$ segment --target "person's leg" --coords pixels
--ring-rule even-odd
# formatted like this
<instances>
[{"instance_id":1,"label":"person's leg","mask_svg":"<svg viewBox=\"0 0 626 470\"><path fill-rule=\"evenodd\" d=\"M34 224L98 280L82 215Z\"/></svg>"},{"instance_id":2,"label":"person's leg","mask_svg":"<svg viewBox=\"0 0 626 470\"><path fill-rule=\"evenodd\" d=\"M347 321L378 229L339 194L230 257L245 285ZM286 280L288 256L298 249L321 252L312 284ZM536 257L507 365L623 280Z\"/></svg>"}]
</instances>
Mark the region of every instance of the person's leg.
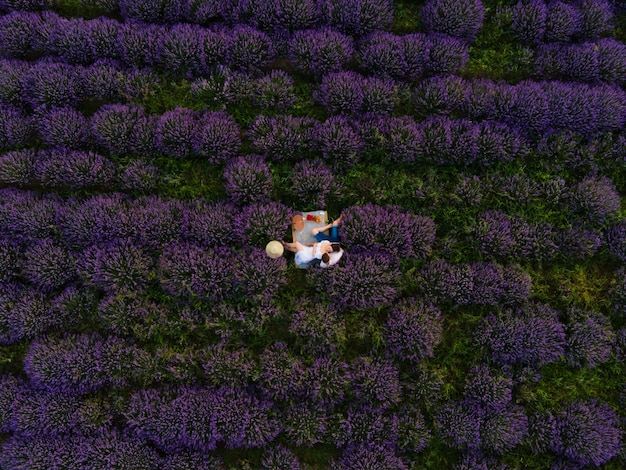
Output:
<instances>
[{"instance_id":1,"label":"person's leg","mask_svg":"<svg viewBox=\"0 0 626 470\"><path fill-rule=\"evenodd\" d=\"M323 232L325 232L333 227L333 224L329 224L321 227L316 227L311 230L312 235L316 236L317 235Z\"/></svg>"},{"instance_id":2,"label":"person's leg","mask_svg":"<svg viewBox=\"0 0 626 470\"><path fill-rule=\"evenodd\" d=\"M285 249L294 253L302 250L306 248L306 247L299 242L300 241L292 242L286 242L282 241L282 243Z\"/></svg>"}]
</instances>

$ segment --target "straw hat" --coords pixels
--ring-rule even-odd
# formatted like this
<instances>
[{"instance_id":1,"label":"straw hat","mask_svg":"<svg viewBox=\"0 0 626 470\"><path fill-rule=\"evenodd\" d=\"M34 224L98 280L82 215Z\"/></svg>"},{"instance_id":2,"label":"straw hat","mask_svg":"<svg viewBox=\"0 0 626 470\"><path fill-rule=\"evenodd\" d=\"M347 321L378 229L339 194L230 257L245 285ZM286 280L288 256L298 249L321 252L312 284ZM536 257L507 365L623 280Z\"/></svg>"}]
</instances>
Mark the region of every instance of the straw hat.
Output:
<instances>
[{"instance_id":1,"label":"straw hat","mask_svg":"<svg viewBox=\"0 0 626 470\"><path fill-rule=\"evenodd\" d=\"M277 240L273 240L269 242L268 242L266 246L266 252L269 257L273 259L275 259L282 256L284 252L284 248L282 244L278 241Z\"/></svg>"}]
</instances>

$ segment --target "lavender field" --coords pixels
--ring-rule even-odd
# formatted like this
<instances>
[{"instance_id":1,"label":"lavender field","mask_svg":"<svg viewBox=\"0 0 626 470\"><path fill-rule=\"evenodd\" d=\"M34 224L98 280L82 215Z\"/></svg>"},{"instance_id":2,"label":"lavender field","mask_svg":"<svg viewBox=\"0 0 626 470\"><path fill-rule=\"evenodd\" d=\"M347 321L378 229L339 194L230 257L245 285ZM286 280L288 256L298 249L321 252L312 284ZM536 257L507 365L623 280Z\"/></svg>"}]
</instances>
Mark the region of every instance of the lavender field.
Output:
<instances>
[{"instance_id":1,"label":"lavender field","mask_svg":"<svg viewBox=\"0 0 626 470\"><path fill-rule=\"evenodd\" d=\"M0 469L203 470L401 470L626 469L626 0L0 0ZM345 254L335 267L298 269L290 252L273 260L264 251L269 240L291 241L291 218L295 213L323 209L342 222L339 228Z\"/></svg>"}]
</instances>

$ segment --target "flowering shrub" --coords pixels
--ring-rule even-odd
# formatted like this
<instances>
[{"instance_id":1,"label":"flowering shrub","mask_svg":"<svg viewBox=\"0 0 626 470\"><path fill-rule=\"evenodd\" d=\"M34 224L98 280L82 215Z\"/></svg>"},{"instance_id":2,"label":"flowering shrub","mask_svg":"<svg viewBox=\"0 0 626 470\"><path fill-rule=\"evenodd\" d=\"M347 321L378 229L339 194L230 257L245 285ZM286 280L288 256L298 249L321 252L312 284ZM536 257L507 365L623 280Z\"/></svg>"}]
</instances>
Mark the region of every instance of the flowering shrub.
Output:
<instances>
[{"instance_id":1,"label":"flowering shrub","mask_svg":"<svg viewBox=\"0 0 626 470\"><path fill-rule=\"evenodd\" d=\"M250 11L250 22L257 27L265 31L274 31L292 33L315 26L320 20L320 11L318 3L314 0L257 0L249 2L248 7Z\"/></svg>"},{"instance_id":2,"label":"flowering shrub","mask_svg":"<svg viewBox=\"0 0 626 470\"><path fill-rule=\"evenodd\" d=\"M24 258L22 264L22 275L40 289L44 291L48 291L55 290L63 286L70 281L76 276L76 271L74 258L71 253L64 248L57 245L48 238L40 243L29 248L24 254Z\"/></svg>"},{"instance_id":3,"label":"flowering shrub","mask_svg":"<svg viewBox=\"0 0 626 470\"><path fill-rule=\"evenodd\" d=\"M609 360L612 354L613 346L615 335L611 328L608 318L596 312L586 312L578 308L571 307L568 312L568 323L566 329L567 341L566 358L571 365L580 367L585 366L589 368L593 368L600 364Z\"/></svg>"},{"instance_id":4,"label":"flowering shrub","mask_svg":"<svg viewBox=\"0 0 626 470\"><path fill-rule=\"evenodd\" d=\"M354 246L360 246L385 251L399 258L425 258L429 256L435 239L435 224L430 218L409 213L396 206L389 206L385 207L369 204L361 206L352 206L344 209L341 230L343 243Z\"/></svg>"},{"instance_id":5,"label":"flowering shrub","mask_svg":"<svg viewBox=\"0 0 626 470\"><path fill-rule=\"evenodd\" d=\"M404 77L408 66L404 53L402 36L398 36L387 32L379 31L371 34L361 41L358 50L359 65L367 71L379 76L400 79Z\"/></svg>"},{"instance_id":6,"label":"flowering shrub","mask_svg":"<svg viewBox=\"0 0 626 470\"><path fill-rule=\"evenodd\" d=\"M124 22L120 28L118 39L118 43L119 55L124 64L130 67L139 68L154 65L158 63L158 55L160 50L158 46L165 31L164 29L155 25L133 22Z\"/></svg>"},{"instance_id":7,"label":"flowering shrub","mask_svg":"<svg viewBox=\"0 0 626 470\"><path fill-rule=\"evenodd\" d=\"M518 1L512 8L512 15L513 15L511 28L518 39L525 43L534 44L540 43L543 39L546 33L548 14L548 7L543 0L530 0L528 1Z\"/></svg>"},{"instance_id":8,"label":"flowering shrub","mask_svg":"<svg viewBox=\"0 0 626 470\"><path fill-rule=\"evenodd\" d=\"M142 108L135 105L114 105L103 105L90 119L90 131L98 144L113 155L122 155L142 150L142 146L148 143L142 137L140 133L148 119L145 112ZM157 145L153 145L153 150Z\"/></svg>"},{"instance_id":9,"label":"flowering shrub","mask_svg":"<svg viewBox=\"0 0 626 470\"><path fill-rule=\"evenodd\" d=\"M323 275L329 279L322 281L316 273L319 269L307 274L310 282L320 289L325 290L337 307L341 309L368 309L390 305L398 296L397 283L399 272L396 261L380 252L365 252L360 254L354 253L344 256L340 265L336 266L328 273Z\"/></svg>"},{"instance_id":10,"label":"flowering shrub","mask_svg":"<svg viewBox=\"0 0 626 470\"><path fill-rule=\"evenodd\" d=\"M19 244L1 238L0 243L0 284L9 284L17 279L20 269L19 263L21 256Z\"/></svg>"},{"instance_id":11,"label":"flowering shrub","mask_svg":"<svg viewBox=\"0 0 626 470\"><path fill-rule=\"evenodd\" d=\"M276 470L300 470L301 468L299 461L295 454L286 448L281 446L277 446L269 449L264 454L262 463L262 468Z\"/></svg>"},{"instance_id":12,"label":"flowering shrub","mask_svg":"<svg viewBox=\"0 0 626 470\"><path fill-rule=\"evenodd\" d=\"M146 192L152 190L158 184L159 178L159 172L157 168L143 160L137 159L139 160L134 160L125 167L119 177L121 189L139 192Z\"/></svg>"},{"instance_id":13,"label":"flowering shrub","mask_svg":"<svg viewBox=\"0 0 626 470\"><path fill-rule=\"evenodd\" d=\"M55 227L55 220L59 206L58 200L53 197L40 195L34 192L15 190L11 188L0 190L0 233L10 234L15 241L25 241L31 243L35 240L52 237Z\"/></svg>"},{"instance_id":14,"label":"flowering shrub","mask_svg":"<svg viewBox=\"0 0 626 470\"><path fill-rule=\"evenodd\" d=\"M271 195L273 184L269 166L265 162L263 157L252 155L235 157L229 160L224 169L224 176L226 193L234 203L242 206L256 202L261 202L269 199Z\"/></svg>"},{"instance_id":15,"label":"flowering shrub","mask_svg":"<svg viewBox=\"0 0 626 470\"><path fill-rule=\"evenodd\" d=\"M466 66L469 61L469 47L467 43L455 38L443 35L434 35L429 37L429 60L427 64L427 70L434 74L452 74L457 73Z\"/></svg>"},{"instance_id":16,"label":"flowering shrub","mask_svg":"<svg viewBox=\"0 0 626 470\"><path fill-rule=\"evenodd\" d=\"M182 231L180 220L185 212L185 208L181 202L176 200L168 200L154 196L145 196L133 200L124 214L132 223L129 228L129 235L140 247L158 251L162 246L180 238Z\"/></svg>"},{"instance_id":17,"label":"flowering shrub","mask_svg":"<svg viewBox=\"0 0 626 470\"><path fill-rule=\"evenodd\" d=\"M21 58L25 58L33 54L38 55L46 52L48 47L51 34L60 18L55 13L49 12L32 12L14 11L0 17L0 54L4 57Z\"/></svg>"},{"instance_id":18,"label":"flowering shrub","mask_svg":"<svg viewBox=\"0 0 626 470\"><path fill-rule=\"evenodd\" d=\"M545 25L544 41L549 42L568 43L572 38L580 33L581 23L582 17L579 9L574 5L560 1L557 1L549 3Z\"/></svg>"},{"instance_id":19,"label":"flowering shrub","mask_svg":"<svg viewBox=\"0 0 626 470\"><path fill-rule=\"evenodd\" d=\"M613 7L608 0L582 0L578 5L581 17L580 21L581 35L586 38L593 39L606 35L611 34L613 27Z\"/></svg>"},{"instance_id":20,"label":"flowering shrub","mask_svg":"<svg viewBox=\"0 0 626 470\"><path fill-rule=\"evenodd\" d=\"M172 120L164 124L168 148L175 140L177 146L182 147L185 135L192 139L192 146L194 153L206 159L211 163L221 163L233 158L238 154L241 144L240 129L232 117L223 112L205 112L194 124L192 114L185 111L179 116L184 122L178 131L173 128L176 115L172 115Z\"/></svg>"},{"instance_id":21,"label":"flowering shrub","mask_svg":"<svg viewBox=\"0 0 626 470\"><path fill-rule=\"evenodd\" d=\"M28 62L16 60L11 60L0 57L0 100L4 103L16 105L20 105L24 104L24 90L28 71L30 67Z\"/></svg>"},{"instance_id":22,"label":"flowering shrub","mask_svg":"<svg viewBox=\"0 0 626 470\"><path fill-rule=\"evenodd\" d=\"M227 63L231 68L253 74L257 74L261 69L269 64L275 58L275 51L272 39L265 33L246 25L238 25L227 33Z\"/></svg>"},{"instance_id":23,"label":"flowering shrub","mask_svg":"<svg viewBox=\"0 0 626 470\"><path fill-rule=\"evenodd\" d=\"M2 312L2 318L0 322L0 344L9 345L26 340L31 340L51 328L57 326L62 326L62 322L49 307L49 304L41 293L35 290L5 289L4 293L0 298L0 312Z\"/></svg>"},{"instance_id":24,"label":"flowering shrub","mask_svg":"<svg viewBox=\"0 0 626 470\"><path fill-rule=\"evenodd\" d=\"M287 281L285 276L286 266L286 258L270 259L263 250L256 248L251 248L242 252L237 258L234 264L235 289L242 298L255 299L271 300L274 295L282 288Z\"/></svg>"},{"instance_id":25,"label":"flowering shrub","mask_svg":"<svg viewBox=\"0 0 626 470\"><path fill-rule=\"evenodd\" d=\"M421 10L421 17L422 23L426 31L446 34L451 36L460 38L472 42L476 37L478 32L481 28L485 14L483 5L481 0L427 0Z\"/></svg>"},{"instance_id":26,"label":"flowering shrub","mask_svg":"<svg viewBox=\"0 0 626 470\"><path fill-rule=\"evenodd\" d=\"M353 393L357 401L364 403L366 407L371 406L382 409L391 407L399 402L401 393L400 378L399 371L395 365L387 360L383 360L373 359L369 357L359 357L350 363L350 370L349 375L352 386Z\"/></svg>"},{"instance_id":27,"label":"flowering shrub","mask_svg":"<svg viewBox=\"0 0 626 470\"><path fill-rule=\"evenodd\" d=\"M111 240L126 238L130 233L124 213L125 201L121 195L116 193L109 195L100 195L82 200L72 199L65 202L53 216L53 222L66 244L73 246L87 247L96 243L105 243Z\"/></svg>"},{"instance_id":28,"label":"flowering shrub","mask_svg":"<svg viewBox=\"0 0 626 470\"><path fill-rule=\"evenodd\" d=\"M354 41L348 36L328 28L296 31L290 40L288 55L289 59L296 69L304 73L319 77L345 69L348 64L352 59L355 52Z\"/></svg>"},{"instance_id":29,"label":"flowering shrub","mask_svg":"<svg viewBox=\"0 0 626 470\"><path fill-rule=\"evenodd\" d=\"M208 383L214 386L228 386L232 387L245 386L251 379L253 375L253 367L254 363L245 350L236 350L232 351L227 345L219 344L208 348L202 351L201 358L201 365Z\"/></svg>"},{"instance_id":30,"label":"flowering shrub","mask_svg":"<svg viewBox=\"0 0 626 470\"><path fill-rule=\"evenodd\" d=\"M297 100L295 93L294 80L285 72L281 70L272 70L270 73L256 80L254 88L253 99L253 103L261 108L266 108L275 109L279 111L284 111L293 107Z\"/></svg>"},{"instance_id":31,"label":"flowering shrub","mask_svg":"<svg viewBox=\"0 0 626 470\"><path fill-rule=\"evenodd\" d=\"M176 23L182 20L184 2L180 0L158 0L156 2L149 0L120 0L119 5L120 11L123 18L132 20L136 20L147 23Z\"/></svg>"},{"instance_id":32,"label":"flowering shrub","mask_svg":"<svg viewBox=\"0 0 626 470\"><path fill-rule=\"evenodd\" d=\"M248 134L255 149L272 160L278 161L285 160L299 160L311 152L314 128L317 123L315 119L308 117L296 117L289 115L279 115L270 117L259 114L249 128Z\"/></svg>"},{"instance_id":33,"label":"flowering shrub","mask_svg":"<svg viewBox=\"0 0 626 470\"><path fill-rule=\"evenodd\" d=\"M73 18L71 19L59 18L51 32L50 37L50 49L66 63L78 65L85 65L94 62L97 57L91 35L89 33L88 22L82 18Z\"/></svg>"},{"instance_id":34,"label":"flowering shrub","mask_svg":"<svg viewBox=\"0 0 626 470\"><path fill-rule=\"evenodd\" d=\"M204 29L196 25L184 23L179 23L166 30L160 38L158 50L158 62L162 67L164 72L174 77L191 78L201 75L204 71L203 42L203 35Z\"/></svg>"},{"instance_id":35,"label":"flowering shrub","mask_svg":"<svg viewBox=\"0 0 626 470\"><path fill-rule=\"evenodd\" d=\"M222 202L208 205L198 201L194 205L184 211L182 223L183 238L190 240L199 245L204 247L227 246L235 244L240 246L241 242L238 234L234 233L231 228L238 211L235 206L227 203Z\"/></svg>"},{"instance_id":36,"label":"flowering shrub","mask_svg":"<svg viewBox=\"0 0 626 470\"><path fill-rule=\"evenodd\" d=\"M526 438L528 434L528 419L523 407L518 405L511 405L501 412L495 413L487 417L481 425L480 433L482 447L496 454L504 454L512 450Z\"/></svg>"},{"instance_id":37,"label":"flowering shrub","mask_svg":"<svg viewBox=\"0 0 626 470\"><path fill-rule=\"evenodd\" d=\"M344 349L347 340L345 321L340 316L336 309L329 305L324 304L312 305L308 303L304 303L293 315L291 323L289 327L289 331L296 336L302 350L313 355L318 355Z\"/></svg>"},{"instance_id":38,"label":"flowering shrub","mask_svg":"<svg viewBox=\"0 0 626 470\"><path fill-rule=\"evenodd\" d=\"M286 230L290 223L292 212L288 207L279 202L271 201L264 203L254 203L243 207L239 215L234 221L234 229L246 245L254 246L263 249L269 240L279 240L283 238Z\"/></svg>"},{"instance_id":39,"label":"flowering shrub","mask_svg":"<svg viewBox=\"0 0 626 470\"><path fill-rule=\"evenodd\" d=\"M147 283L152 262L148 256L127 240L101 246L95 245L82 252L77 260L78 268L83 279L87 284L96 286L110 293L125 291L141 291Z\"/></svg>"},{"instance_id":40,"label":"flowering shrub","mask_svg":"<svg viewBox=\"0 0 626 470\"><path fill-rule=\"evenodd\" d=\"M174 243L165 248L159 260L158 268L158 276L161 284L165 291L171 295L178 296L187 296L192 295L213 301L224 300L232 295L233 267L223 260L233 254L223 246L209 251L187 243Z\"/></svg>"},{"instance_id":41,"label":"flowering shrub","mask_svg":"<svg viewBox=\"0 0 626 470\"><path fill-rule=\"evenodd\" d=\"M35 127L32 119L23 113L19 108L0 104L0 151L4 150L15 149L27 146L32 143L35 132Z\"/></svg>"},{"instance_id":42,"label":"flowering shrub","mask_svg":"<svg viewBox=\"0 0 626 470\"><path fill-rule=\"evenodd\" d=\"M309 207L311 208L326 207L329 198L338 196L341 191L341 184L323 162L318 159L304 160L295 164L292 171L290 179L290 192L297 201L305 208Z\"/></svg>"},{"instance_id":43,"label":"flowering shrub","mask_svg":"<svg viewBox=\"0 0 626 470\"><path fill-rule=\"evenodd\" d=\"M199 128L198 113L188 108L177 107L174 110L168 111L161 115L157 123L156 130L157 145L160 151L169 156L177 158L187 158L194 155L194 143L199 132Z\"/></svg>"},{"instance_id":44,"label":"flowering shrub","mask_svg":"<svg viewBox=\"0 0 626 470\"><path fill-rule=\"evenodd\" d=\"M613 182L610 178L604 177L586 177L569 191L568 197L569 207L573 215L588 223L592 226L600 226L615 219L619 213L620 207L620 198Z\"/></svg>"},{"instance_id":45,"label":"flowering shrub","mask_svg":"<svg viewBox=\"0 0 626 470\"><path fill-rule=\"evenodd\" d=\"M114 164L107 158L95 153L76 150L64 150L60 149L39 153L34 165L34 176L41 185L48 188L73 188L77 189L95 187L105 187L113 181L115 174Z\"/></svg>"},{"instance_id":46,"label":"flowering shrub","mask_svg":"<svg viewBox=\"0 0 626 470\"><path fill-rule=\"evenodd\" d=\"M546 305L530 304L525 307L514 309L507 309L498 315L490 315L486 317L476 333L475 337L478 344L488 347L491 359L500 364L518 364L541 365L557 361L563 357L565 353L566 342L565 327L558 319L558 313Z\"/></svg>"},{"instance_id":47,"label":"flowering shrub","mask_svg":"<svg viewBox=\"0 0 626 470\"><path fill-rule=\"evenodd\" d=\"M374 31L389 29L393 19L393 2L389 0L323 0L321 3L323 18L325 22L345 33L356 37L363 36Z\"/></svg>"},{"instance_id":48,"label":"flowering shrub","mask_svg":"<svg viewBox=\"0 0 626 470\"><path fill-rule=\"evenodd\" d=\"M443 322L440 310L435 306L423 304L412 299L408 299L395 307L389 312L384 335L386 347L400 359L418 363L423 360L434 356L434 349L443 339Z\"/></svg>"},{"instance_id":49,"label":"flowering shrub","mask_svg":"<svg viewBox=\"0 0 626 470\"><path fill-rule=\"evenodd\" d=\"M335 167L348 166L352 166L360 161L364 147L364 141L357 131L356 124L342 115L330 117L322 123L317 124L313 131L313 139L315 148L319 150L325 160L330 161Z\"/></svg>"},{"instance_id":50,"label":"flowering shrub","mask_svg":"<svg viewBox=\"0 0 626 470\"><path fill-rule=\"evenodd\" d=\"M83 88L82 77L79 72L75 67L66 64L46 61L40 61L33 65L28 71L25 83L26 101L34 108L52 106L57 106L59 107L68 106L76 107L83 98Z\"/></svg>"},{"instance_id":51,"label":"flowering shrub","mask_svg":"<svg viewBox=\"0 0 626 470\"><path fill-rule=\"evenodd\" d=\"M314 406L325 406L329 407L341 403L344 399L349 387L348 365L345 363L332 358L321 357L314 360L311 366L306 370L304 378L304 388L307 400L311 400Z\"/></svg>"},{"instance_id":52,"label":"flowering shrub","mask_svg":"<svg viewBox=\"0 0 626 470\"><path fill-rule=\"evenodd\" d=\"M363 93L362 86L364 82L364 77L357 73L352 71L330 73L324 76L320 85L319 100L330 113L336 114L338 113L352 115L360 111L363 105Z\"/></svg>"},{"instance_id":53,"label":"flowering shrub","mask_svg":"<svg viewBox=\"0 0 626 470\"><path fill-rule=\"evenodd\" d=\"M43 115L39 121L39 130L40 136L44 143L52 147L62 147L74 149L84 148L88 141L89 136L88 131L89 127L87 118L82 113L72 108L53 108Z\"/></svg>"}]
</instances>

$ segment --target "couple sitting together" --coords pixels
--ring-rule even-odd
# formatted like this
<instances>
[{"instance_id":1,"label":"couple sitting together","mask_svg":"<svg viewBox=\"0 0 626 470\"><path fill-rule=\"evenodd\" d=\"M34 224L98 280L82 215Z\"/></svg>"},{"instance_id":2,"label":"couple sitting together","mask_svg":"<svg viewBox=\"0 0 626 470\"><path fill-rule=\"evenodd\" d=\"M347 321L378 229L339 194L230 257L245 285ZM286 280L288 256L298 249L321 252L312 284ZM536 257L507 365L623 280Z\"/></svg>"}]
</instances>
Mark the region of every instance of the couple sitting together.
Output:
<instances>
[{"instance_id":1,"label":"couple sitting together","mask_svg":"<svg viewBox=\"0 0 626 470\"><path fill-rule=\"evenodd\" d=\"M284 248L295 253L295 261L298 266L305 267L319 263L319 267L326 268L337 263L344 253L339 243L338 226L341 222L341 215L332 223L325 226L313 228L311 232L316 241L312 243L303 244L297 240L291 243L282 241ZM330 230L330 236L323 232Z\"/></svg>"}]
</instances>

